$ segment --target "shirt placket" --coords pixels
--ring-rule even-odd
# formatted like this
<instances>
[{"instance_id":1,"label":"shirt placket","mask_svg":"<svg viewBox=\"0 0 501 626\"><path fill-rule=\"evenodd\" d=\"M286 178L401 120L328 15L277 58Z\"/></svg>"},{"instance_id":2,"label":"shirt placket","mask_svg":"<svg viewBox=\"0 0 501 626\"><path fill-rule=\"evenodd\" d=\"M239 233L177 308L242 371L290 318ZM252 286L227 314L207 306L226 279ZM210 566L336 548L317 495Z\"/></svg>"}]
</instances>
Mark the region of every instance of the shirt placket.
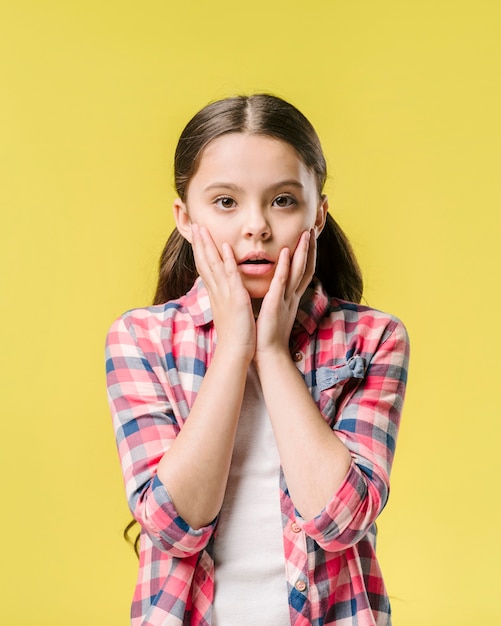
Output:
<instances>
[{"instance_id":1,"label":"shirt placket","mask_svg":"<svg viewBox=\"0 0 501 626\"><path fill-rule=\"evenodd\" d=\"M306 626L310 624L309 616L310 612L310 582L308 568L308 557L306 537L304 532L292 513L284 530L286 544L291 548L286 558L286 573L290 591L289 603L292 609L293 621L294 626ZM289 345L291 357L300 373L304 378L308 359L308 335L300 324L296 322L291 334Z\"/></svg>"},{"instance_id":2,"label":"shirt placket","mask_svg":"<svg viewBox=\"0 0 501 626\"><path fill-rule=\"evenodd\" d=\"M298 626L303 623L302 619L306 619L305 624L309 624L309 588L308 559L306 541L306 537L304 532L294 518L291 518L284 529L285 546L287 546L286 563L285 567L286 571L286 576L289 588L289 604L291 609L292 623L294 626Z\"/></svg>"}]
</instances>

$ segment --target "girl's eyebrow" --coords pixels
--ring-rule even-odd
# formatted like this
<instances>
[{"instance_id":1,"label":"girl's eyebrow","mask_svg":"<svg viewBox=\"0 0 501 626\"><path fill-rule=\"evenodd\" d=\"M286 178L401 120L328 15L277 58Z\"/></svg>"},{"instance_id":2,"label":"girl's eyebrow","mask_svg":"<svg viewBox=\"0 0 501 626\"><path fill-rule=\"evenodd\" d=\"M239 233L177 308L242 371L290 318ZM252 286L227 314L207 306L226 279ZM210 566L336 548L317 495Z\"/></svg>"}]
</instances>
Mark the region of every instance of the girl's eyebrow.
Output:
<instances>
[{"instance_id":1,"label":"girl's eyebrow","mask_svg":"<svg viewBox=\"0 0 501 626\"><path fill-rule=\"evenodd\" d=\"M274 184L267 189L272 190L285 186L291 186L296 187L300 189L304 189L304 185L300 182L298 180L292 179L287 179Z\"/></svg>"},{"instance_id":2,"label":"girl's eyebrow","mask_svg":"<svg viewBox=\"0 0 501 626\"><path fill-rule=\"evenodd\" d=\"M233 183L227 182L214 182L207 186L204 191L209 191L213 189L227 189L239 192L244 191L241 187ZM297 180L293 179L288 179L286 180L280 181L269 186L265 191L270 191L286 186L291 186L296 187L300 189L304 189L304 185Z\"/></svg>"},{"instance_id":3,"label":"girl's eyebrow","mask_svg":"<svg viewBox=\"0 0 501 626\"><path fill-rule=\"evenodd\" d=\"M233 183L225 182L215 182L205 187L204 191L209 191L213 189L227 189L235 191L242 191L242 188L237 185Z\"/></svg>"}]
</instances>

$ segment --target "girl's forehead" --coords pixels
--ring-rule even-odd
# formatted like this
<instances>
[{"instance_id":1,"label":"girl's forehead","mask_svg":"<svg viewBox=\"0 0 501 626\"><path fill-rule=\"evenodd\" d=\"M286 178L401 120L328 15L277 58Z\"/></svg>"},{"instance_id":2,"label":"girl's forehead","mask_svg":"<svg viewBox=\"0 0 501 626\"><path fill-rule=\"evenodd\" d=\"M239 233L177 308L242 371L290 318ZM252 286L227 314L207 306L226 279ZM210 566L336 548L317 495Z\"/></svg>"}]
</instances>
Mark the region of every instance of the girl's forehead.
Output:
<instances>
[{"instance_id":1,"label":"girl's forehead","mask_svg":"<svg viewBox=\"0 0 501 626\"><path fill-rule=\"evenodd\" d=\"M201 155L195 176L200 175L209 175L223 169L227 176L231 173L249 174L253 171L258 172L263 176L269 173L271 175L288 174L303 178L312 175L295 149L286 141L265 135L242 133L228 133L213 140L206 146Z\"/></svg>"},{"instance_id":2,"label":"girl's forehead","mask_svg":"<svg viewBox=\"0 0 501 626\"><path fill-rule=\"evenodd\" d=\"M232 132L221 135L210 141L203 150L202 154L226 151L251 150L261 151L267 151L271 149L281 150L294 153L295 156L299 158L299 156L293 147L286 141L266 134L258 133L236 132Z\"/></svg>"}]
</instances>

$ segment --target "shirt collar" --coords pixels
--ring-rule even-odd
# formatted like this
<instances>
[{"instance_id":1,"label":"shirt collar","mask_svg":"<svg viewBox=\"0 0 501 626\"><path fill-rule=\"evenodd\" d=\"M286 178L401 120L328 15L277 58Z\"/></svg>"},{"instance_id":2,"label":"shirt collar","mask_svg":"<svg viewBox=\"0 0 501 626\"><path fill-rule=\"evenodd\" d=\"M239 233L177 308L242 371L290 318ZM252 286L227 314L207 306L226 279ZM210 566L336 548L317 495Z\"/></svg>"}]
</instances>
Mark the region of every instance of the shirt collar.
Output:
<instances>
[{"instance_id":1,"label":"shirt collar","mask_svg":"<svg viewBox=\"0 0 501 626\"><path fill-rule=\"evenodd\" d=\"M313 333L328 310L329 304L329 298L322 286L319 280L315 277L301 298L295 322L295 327L302 326L309 334ZM200 276L198 276L191 290L186 295L186 307L196 326L202 326L211 323L213 319L208 292Z\"/></svg>"},{"instance_id":2,"label":"shirt collar","mask_svg":"<svg viewBox=\"0 0 501 626\"><path fill-rule=\"evenodd\" d=\"M199 327L210 323L213 321L213 317L210 305L210 302L207 290L200 276L195 281L194 285L186 295L186 306L190 315L194 322L195 326Z\"/></svg>"}]
</instances>

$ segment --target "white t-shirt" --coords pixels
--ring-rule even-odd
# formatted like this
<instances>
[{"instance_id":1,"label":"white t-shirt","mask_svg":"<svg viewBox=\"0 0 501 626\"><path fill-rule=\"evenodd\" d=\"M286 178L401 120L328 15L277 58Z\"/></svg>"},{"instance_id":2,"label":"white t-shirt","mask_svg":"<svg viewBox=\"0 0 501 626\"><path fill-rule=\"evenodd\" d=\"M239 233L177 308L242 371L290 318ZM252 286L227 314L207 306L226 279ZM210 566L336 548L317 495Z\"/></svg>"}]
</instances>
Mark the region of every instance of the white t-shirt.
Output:
<instances>
[{"instance_id":1,"label":"white t-shirt","mask_svg":"<svg viewBox=\"0 0 501 626\"><path fill-rule=\"evenodd\" d=\"M214 546L215 572L215 590L212 623L216 626L290 626L279 493L279 481L280 461L277 447L255 368L252 364L249 369L226 492L218 523Z\"/></svg>"}]
</instances>

